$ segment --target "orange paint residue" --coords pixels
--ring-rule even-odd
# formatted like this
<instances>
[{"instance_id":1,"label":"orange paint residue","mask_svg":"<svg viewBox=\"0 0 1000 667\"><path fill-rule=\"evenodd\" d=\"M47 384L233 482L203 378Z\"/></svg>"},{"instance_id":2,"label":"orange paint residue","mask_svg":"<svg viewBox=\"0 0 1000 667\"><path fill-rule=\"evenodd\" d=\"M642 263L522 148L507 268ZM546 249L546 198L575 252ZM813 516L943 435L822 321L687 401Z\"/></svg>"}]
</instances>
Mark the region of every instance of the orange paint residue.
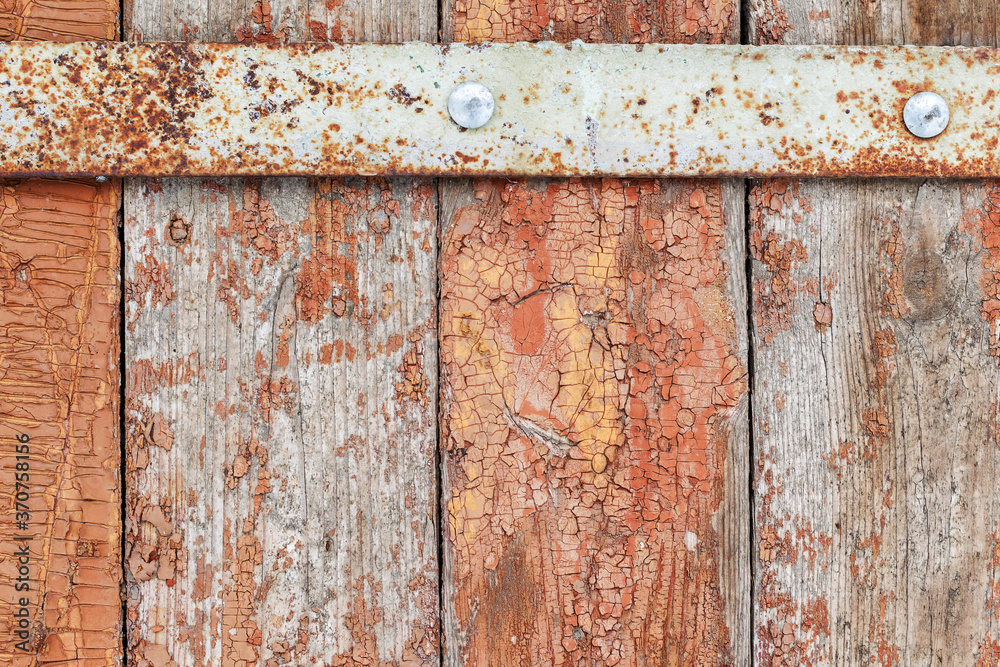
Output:
<instances>
[{"instance_id":1,"label":"orange paint residue","mask_svg":"<svg viewBox=\"0 0 1000 667\"><path fill-rule=\"evenodd\" d=\"M448 478L448 526L454 562L457 614L468 635L469 665L511 664L529 660L534 664L713 664L728 653L728 637L718 579L718 538L711 522L722 496L728 417L746 388L743 367L734 346L733 317L724 286L721 186L715 182L662 185L655 181L571 181L544 183L477 182L474 203L457 211L443 247L441 329Z\"/></svg>"},{"instance_id":2,"label":"orange paint residue","mask_svg":"<svg viewBox=\"0 0 1000 667\"><path fill-rule=\"evenodd\" d=\"M337 317L344 317L348 308L352 308L354 320L365 320L369 316L358 295L355 251L359 238L357 221L377 218L385 214L384 207L388 206L395 213L399 203L392 199L390 186L382 181L359 181L346 188L344 181L323 181L311 206L310 215L303 224L302 232L310 237L311 252L303 258L301 268L296 277L296 309L299 319L306 322L316 322L329 313Z\"/></svg>"},{"instance_id":3,"label":"orange paint residue","mask_svg":"<svg viewBox=\"0 0 1000 667\"><path fill-rule=\"evenodd\" d=\"M794 28L788 17L782 0L757 0L748 9L753 18L754 23L753 27L754 45L774 45L784 43L784 35ZM817 12L811 12L808 18L812 21ZM829 12L822 12L819 16L824 14L829 17Z\"/></svg>"},{"instance_id":4,"label":"orange paint residue","mask_svg":"<svg viewBox=\"0 0 1000 667\"><path fill-rule=\"evenodd\" d=\"M792 315L797 311L796 302L799 293L815 293L817 288L796 276L796 269L809 259L807 250L800 240L782 235L772 229L769 220L789 208L792 220L797 225L804 214L812 209L809 201L799 194L800 182L775 179L758 183L750 190L750 229L749 250L758 267L758 276L753 282L753 305L757 334L764 345L769 345L778 334L792 326Z\"/></svg>"},{"instance_id":5,"label":"orange paint residue","mask_svg":"<svg viewBox=\"0 0 1000 667\"><path fill-rule=\"evenodd\" d=\"M716 44L739 39L738 3L733 0L691 0L686 3L656 3L649 0L628 0L602 4L581 0L547 0L540 2L529 0L457 0L451 5L452 41L469 42L495 42L551 40L564 42L576 39L593 42L646 43L650 42L709 43Z\"/></svg>"},{"instance_id":6,"label":"orange paint residue","mask_svg":"<svg viewBox=\"0 0 1000 667\"><path fill-rule=\"evenodd\" d=\"M899 221L896 217L889 220L883 221L882 225L888 227L890 234L880 242L879 250L880 270L883 280L881 297L879 307L880 314L897 319L907 316L910 312L910 307L906 300L903 283L903 264L905 252Z\"/></svg>"},{"instance_id":7,"label":"orange paint residue","mask_svg":"<svg viewBox=\"0 0 1000 667\"><path fill-rule=\"evenodd\" d=\"M1000 182L992 181L967 187L982 187L983 194L980 208L969 207L959 227L960 231L973 237L985 250L979 275L979 284L982 291L980 310L984 321L990 324L989 348L992 355L1000 362L1000 302Z\"/></svg>"},{"instance_id":8,"label":"orange paint residue","mask_svg":"<svg viewBox=\"0 0 1000 667\"><path fill-rule=\"evenodd\" d=\"M981 643L978 650L978 657L974 667L996 667L1000 666L1000 641L996 641L988 634Z\"/></svg>"},{"instance_id":9,"label":"orange paint residue","mask_svg":"<svg viewBox=\"0 0 1000 667\"><path fill-rule=\"evenodd\" d=\"M0 460L0 490L6 510L0 516L0 532L6 541L0 578L0 613L4 617L0 651L8 665L71 663L83 653L95 663L116 664L121 657L121 487L119 479L119 352L118 321L121 292L117 272L120 256L116 222L121 190L120 182L32 180L4 182L0 188Z\"/></svg>"}]
</instances>

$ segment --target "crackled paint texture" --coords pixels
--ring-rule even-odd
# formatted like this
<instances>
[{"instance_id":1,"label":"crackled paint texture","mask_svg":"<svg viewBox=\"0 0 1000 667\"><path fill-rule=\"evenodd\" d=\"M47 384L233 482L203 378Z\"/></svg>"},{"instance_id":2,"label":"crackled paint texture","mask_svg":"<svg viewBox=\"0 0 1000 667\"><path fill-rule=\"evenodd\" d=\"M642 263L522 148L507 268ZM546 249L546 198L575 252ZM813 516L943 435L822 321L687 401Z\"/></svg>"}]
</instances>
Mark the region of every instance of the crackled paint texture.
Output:
<instances>
[{"instance_id":1,"label":"crackled paint texture","mask_svg":"<svg viewBox=\"0 0 1000 667\"><path fill-rule=\"evenodd\" d=\"M745 389L744 366L737 351L733 306L727 294L720 184L716 182L571 181L512 184L502 180L476 183L473 201L455 210L443 244L441 313L447 520L459 648L465 664L722 664L732 659L719 586L718 539L712 518L720 503L729 420Z\"/></svg>"},{"instance_id":2,"label":"crackled paint texture","mask_svg":"<svg viewBox=\"0 0 1000 667\"><path fill-rule=\"evenodd\" d=\"M876 665L880 667L915 664L996 665L996 519L1000 500L995 388L998 378L995 336L997 201L996 185L898 181L766 182L755 185L750 196L755 378L755 659L765 665Z\"/></svg>"},{"instance_id":3,"label":"crackled paint texture","mask_svg":"<svg viewBox=\"0 0 1000 667\"><path fill-rule=\"evenodd\" d=\"M7 665L114 665L120 657L120 507L118 431L118 363L119 247L116 230L120 186L112 183L37 181L5 182L0 189L0 477L4 511L0 521L0 534L6 536L0 549L0 662ZM26 530L18 525L15 504L15 456L20 434L30 437L28 505L32 516ZM29 592L16 592L19 543L12 538L30 534ZM29 652L15 649L16 613L20 597L29 599Z\"/></svg>"},{"instance_id":4,"label":"crackled paint texture","mask_svg":"<svg viewBox=\"0 0 1000 667\"><path fill-rule=\"evenodd\" d=\"M720 583L739 568L743 551L729 549L715 523L725 494L728 437L745 435L736 420L738 402L745 391L741 291L726 281L734 248L725 225L741 226L736 216L723 221L731 191L717 181L669 182L608 180L476 181L445 189L441 268L442 441L445 475L442 498L446 532L445 620L446 665L541 664L674 665L745 664L742 598ZM445 4L445 35L456 41L574 40L626 42L662 41L723 43L738 40L739 10L735 1L534 3L462 1Z\"/></svg>"},{"instance_id":5,"label":"crackled paint texture","mask_svg":"<svg viewBox=\"0 0 1000 667\"><path fill-rule=\"evenodd\" d=\"M571 41L639 43L650 42L677 43L730 43L739 41L739 9L736 0L687 0L683 2L656 0L548 0L541 2L526 0L456 0L445 5L450 14L446 32L450 41L463 42L508 41Z\"/></svg>"},{"instance_id":6,"label":"crackled paint texture","mask_svg":"<svg viewBox=\"0 0 1000 667\"><path fill-rule=\"evenodd\" d=\"M168 181L130 184L129 196L147 203L127 216L126 323L129 364L126 387L128 624L131 664L157 667L212 664L226 666L305 664L362 665L429 664L437 661L437 579L432 470L435 448L433 276L435 207L429 183L354 179L346 181Z\"/></svg>"},{"instance_id":7,"label":"crackled paint texture","mask_svg":"<svg viewBox=\"0 0 1000 667\"><path fill-rule=\"evenodd\" d=\"M0 551L0 662L17 667L33 665L102 666L119 663L121 654L121 528L119 460L119 245L117 235L120 182L24 180L0 183L0 471L0 492L4 497L0 534L7 536ZM118 25L118 4L99 0L91 2L9 2L0 7L0 41L29 40L74 41L115 39ZM17 651L13 634L16 603L24 593L15 591L18 543L9 538L26 532L17 528L15 500L16 436L30 436L31 521L27 532L35 536L30 549L30 652Z\"/></svg>"},{"instance_id":8,"label":"crackled paint texture","mask_svg":"<svg viewBox=\"0 0 1000 667\"><path fill-rule=\"evenodd\" d=\"M118 3L104 0L49 0L42 2L35 0L9 0L0 5L0 41L106 41L116 39L118 25Z\"/></svg>"}]
</instances>

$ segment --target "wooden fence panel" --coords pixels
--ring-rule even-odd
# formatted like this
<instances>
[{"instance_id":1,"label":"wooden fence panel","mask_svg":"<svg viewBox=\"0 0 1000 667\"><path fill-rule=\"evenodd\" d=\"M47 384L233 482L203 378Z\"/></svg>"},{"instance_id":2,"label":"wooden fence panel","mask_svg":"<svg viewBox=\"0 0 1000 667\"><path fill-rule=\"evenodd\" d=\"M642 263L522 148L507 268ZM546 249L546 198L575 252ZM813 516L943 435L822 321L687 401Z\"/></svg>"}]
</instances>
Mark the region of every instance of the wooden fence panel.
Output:
<instances>
[{"instance_id":1,"label":"wooden fence panel","mask_svg":"<svg viewBox=\"0 0 1000 667\"><path fill-rule=\"evenodd\" d=\"M441 307L443 508L445 534L444 621L445 665L682 665L749 664L749 611L745 297L742 181L571 180L455 180L442 187ZM454 40L735 41L740 15L736 2L544 2L445 3L445 36Z\"/></svg>"},{"instance_id":2,"label":"wooden fence panel","mask_svg":"<svg viewBox=\"0 0 1000 667\"><path fill-rule=\"evenodd\" d=\"M752 255L753 419L755 514L755 655L758 665L970 665L995 667L1000 661L1000 449L998 445L998 330L997 285L1000 184L979 182L848 180L844 181L763 181L750 189L750 251ZM748 22L756 43L923 43L996 45L998 37L997 9L992 0L961 0L939 3L857 3L752 0ZM933 88L933 71L916 86Z\"/></svg>"},{"instance_id":3,"label":"wooden fence panel","mask_svg":"<svg viewBox=\"0 0 1000 667\"><path fill-rule=\"evenodd\" d=\"M119 305L120 296L118 224L121 182L33 180L0 183L0 497L4 498L0 527L0 663L21 667L37 665L108 666L121 662L121 518L119 393L120 377ZM118 2L8 2L0 10L0 41L101 41L117 38Z\"/></svg>"},{"instance_id":4,"label":"wooden fence panel","mask_svg":"<svg viewBox=\"0 0 1000 667\"><path fill-rule=\"evenodd\" d=\"M436 497L436 193L433 183L402 179L309 179L129 181L126 186L127 236L127 538L129 651L135 665L435 664L439 662ZM438 13L433 2L231 2L136 0L131 4L127 38L263 42L318 40L434 40Z\"/></svg>"}]
</instances>

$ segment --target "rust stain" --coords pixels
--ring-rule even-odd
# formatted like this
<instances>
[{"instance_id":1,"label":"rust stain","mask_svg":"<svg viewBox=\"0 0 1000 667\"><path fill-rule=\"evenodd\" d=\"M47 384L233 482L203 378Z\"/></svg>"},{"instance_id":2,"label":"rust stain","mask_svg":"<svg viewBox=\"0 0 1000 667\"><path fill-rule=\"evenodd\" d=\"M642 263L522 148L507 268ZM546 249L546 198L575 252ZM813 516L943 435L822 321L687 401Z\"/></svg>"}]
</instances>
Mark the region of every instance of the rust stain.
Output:
<instances>
[{"instance_id":1,"label":"rust stain","mask_svg":"<svg viewBox=\"0 0 1000 667\"><path fill-rule=\"evenodd\" d=\"M959 176L991 175L996 172L996 98L990 83L999 69L996 52L979 49L936 50L916 47L818 47L798 54L746 46L726 48L690 44L683 49L637 43L633 51L579 44L561 49L536 44L439 46L411 44L362 49L325 44L284 44L286 28L275 31L268 0L256 0L247 26L237 28L242 44L193 45L181 43L11 47L0 66L11 83L9 115L0 119L7 138L1 166L11 175L87 174L171 176L344 174L522 176L686 175ZM675 29L652 29L672 13L660 11L647 23L635 6L620 14L626 27L616 28L616 0L605 6L570 5L588 14L555 21L545 12L544 30L597 38L642 42L651 30L688 42L725 42L732 31L735 3L719 0L697 7ZM495 122L476 133L461 132L447 119L439 81L466 77L480 68L535 67L537 62L549 62L550 71L531 69L538 78L568 65L559 87L527 83L497 96L515 136ZM899 122L908 95L918 89L939 89L955 107L977 109L975 116L955 117L947 133L931 141L915 140ZM493 7L459 5L454 13L458 37L476 41L477 35L518 29L510 37L527 37L516 8L498 0ZM822 106L808 81L819 76L838 103L833 111ZM555 134L539 120L553 107L561 108ZM703 95L676 92L707 76ZM777 89L767 82L774 67L789 72ZM784 127L791 117L814 118L791 134ZM101 96L128 101L124 106L80 102ZM310 18L312 32L323 35L334 27ZM379 69L396 83L384 85L370 73ZM42 92L32 83L42 77L54 84ZM308 72L342 70L335 80ZM598 104L592 91L606 90L606 100ZM593 70L580 63L592 58L602 62ZM852 69L841 81L839 62ZM954 80L964 80L965 90L951 87ZM893 70L898 78L877 84ZM710 142L697 129L709 126ZM620 64L614 76L599 74ZM592 35L587 22L602 28Z\"/></svg>"},{"instance_id":2,"label":"rust stain","mask_svg":"<svg viewBox=\"0 0 1000 667\"><path fill-rule=\"evenodd\" d=\"M715 329L707 323L723 318L717 305L729 303L724 284L721 189L718 182L681 182L667 188L656 181L568 181L548 183L481 181L475 184L475 202L456 211L443 248L441 318L443 367L450 398L444 406L448 474L447 521L455 563L456 607L471 665L597 660L607 664L713 664L729 655L718 580L718 539L711 519L721 500L727 417L745 390L744 371L734 347L732 325Z\"/></svg>"}]
</instances>

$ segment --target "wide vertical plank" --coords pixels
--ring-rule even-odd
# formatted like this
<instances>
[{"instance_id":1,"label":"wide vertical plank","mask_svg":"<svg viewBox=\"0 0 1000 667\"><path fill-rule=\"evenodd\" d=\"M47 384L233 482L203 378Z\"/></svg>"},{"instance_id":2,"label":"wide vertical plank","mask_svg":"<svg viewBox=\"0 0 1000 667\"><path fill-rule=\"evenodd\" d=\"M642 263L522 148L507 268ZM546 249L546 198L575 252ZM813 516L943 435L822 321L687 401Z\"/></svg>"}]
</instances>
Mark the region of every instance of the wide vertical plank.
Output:
<instances>
[{"instance_id":1,"label":"wide vertical plank","mask_svg":"<svg viewBox=\"0 0 1000 667\"><path fill-rule=\"evenodd\" d=\"M439 663L436 497L436 193L432 183L412 180L308 179L129 181L126 186L127 476L128 652L136 665L419 665ZM126 34L133 38L271 42L327 38L434 39L437 13L430 2L366 3L134 1Z\"/></svg>"},{"instance_id":2,"label":"wide vertical plank","mask_svg":"<svg viewBox=\"0 0 1000 667\"><path fill-rule=\"evenodd\" d=\"M1000 186L984 182L848 181L766 181L755 184L750 193L750 249L753 259L752 307L754 372L753 413L755 467L755 654L759 665L969 665L995 667L1000 663L1000 459L998 436L997 254ZM753 1L749 21L760 43L888 43L997 44L996 5L991 0L932 3L858 3L788 0L784 3Z\"/></svg>"},{"instance_id":3,"label":"wide vertical plank","mask_svg":"<svg viewBox=\"0 0 1000 667\"><path fill-rule=\"evenodd\" d=\"M0 182L0 494L5 499L0 528L0 664L22 667L37 665L107 666L121 663L121 523L119 385L120 244L117 237L121 182L25 180ZM0 41L96 41L116 39L119 3L102 0L56 2L13 2L0 8Z\"/></svg>"},{"instance_id":4,"label":"wide vertical plank","mask_svg":"<svg viewBox=\"0 0 1000 667\"><path fill-rule=\"evenodd\" d=\"M749 665L749 513L747 437L743 189L741 181L572 180L452 181L442 187L441 328L445 551L444 597L445 665ZM567 3L464 2L446 3L445 34L455 41L571 39L635 42L658 40L726 42L738 35L738 7L732 2Z\"/></svg>"}]
</instances>

